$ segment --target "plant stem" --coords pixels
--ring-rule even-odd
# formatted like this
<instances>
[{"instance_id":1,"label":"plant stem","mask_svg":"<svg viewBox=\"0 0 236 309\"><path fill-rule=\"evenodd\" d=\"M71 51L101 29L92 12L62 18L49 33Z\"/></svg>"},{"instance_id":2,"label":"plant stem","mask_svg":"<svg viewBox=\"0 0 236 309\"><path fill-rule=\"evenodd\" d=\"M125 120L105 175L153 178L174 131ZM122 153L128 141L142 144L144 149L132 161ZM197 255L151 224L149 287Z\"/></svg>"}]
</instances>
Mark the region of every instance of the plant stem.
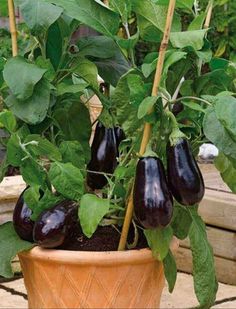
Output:
<instances>
[{"instance_id":1,"label":"plant stem","mask_svg":"<svg viewBox=\"0 0 236 309\"><path fill-rule=\"evenodd\" d=\"M158 89L161 79L166 50L168 46L171 27L175 8L176 0L170 0L168 10L165 28L162 42L161 43L157 65L153 86L152 92L152 96L158 96ZM118 249L120 251L125 250L129 230L132 219L134 206L133 203L133 186L129 198L126 213L121 236ZM140 149L139 153L141 157L145 153L148 143L150 139L151 131L152 129L150 123L145 123L144 131ZM151 108L150 113L154 110Z\"/></svg>"},{"instance_id":2,"label":"plant stem","mask_svg":"<svg viewBox=\"0 0 236 309\"><path fill-rule=\"evenodd\" d=\"M189 96L186 96L179 98L172 101L170 102L173 104L180 101L189 99L192 100L199 101L204 103L210 106L212 105L212 104L204 99L196 97Z\"/></svg>"},{"instance_id":3,"label":"plant stem","mask_svg":"<svg viewBox=\"0 0 236 309\"><path fill-rule=\"evenodd\" d=\"M15 17L14 5L13 0L8 0L8 4L9 18L10 30L11 34L12 46L12 53L13 57L17 56L18 54L17 34L17 33Z\"/></svg>"},{"instance_id":4,"label":"plant stem","mask_svg":"<svg viewBox=\"0 0 236 309\"><path fill-rule=\"evenodd\" d=\"M131 59L132 66L135 67L136 67L135 60L134 51L131 47L129 50L129 51ZM131 36L130 33L128 23L126 22L127 23L123 23L124 28L126 32L127 37L129 40Z\"/></svg>"}]
</instances>

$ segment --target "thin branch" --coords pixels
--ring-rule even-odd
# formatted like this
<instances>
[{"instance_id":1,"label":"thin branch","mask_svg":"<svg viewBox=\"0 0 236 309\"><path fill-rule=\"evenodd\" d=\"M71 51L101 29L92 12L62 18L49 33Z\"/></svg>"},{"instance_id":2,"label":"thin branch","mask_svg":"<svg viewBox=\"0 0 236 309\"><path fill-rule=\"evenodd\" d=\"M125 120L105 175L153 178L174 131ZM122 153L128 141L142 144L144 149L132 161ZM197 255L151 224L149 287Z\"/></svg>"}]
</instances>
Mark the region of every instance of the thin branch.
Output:
<instances>
[{"instance_id":1,"label":"thin branch","mask_svg":"<svg viewBox=\"0 0 236 309\"><path fill-rule=\"evenodd\" d=\"M152 91L152 96L158 96L158 89L161 79L162 72L164 63L166 50L168 46L173 17L175 8L176 0L170 0L168 10L165 28L163 39L160 47L158 61L154 81ZM130 195L127 208L124 222L121 236L118 249L120 251L125 250L130 225L132 220L133 212L133 188ZM144 128L143 137L139 153L141 156L145 153L150 137L152 128L150 124L146 123ZM150 114L152 111L150 109Z\"/></svg>"},{"instance_id":2,"label":"thin branch","mask_svg":"<svg viewBox=\"0 0 236 309\"><path fill-rule=\"evenodd\" d=\"M11 36L12 42L12 53L13 57L17 56L18 52L17 35L16 23L15 18L15 13L13 0L8 0L8 4L9 18L9 23Z\"/></svg>"}]
</instances>

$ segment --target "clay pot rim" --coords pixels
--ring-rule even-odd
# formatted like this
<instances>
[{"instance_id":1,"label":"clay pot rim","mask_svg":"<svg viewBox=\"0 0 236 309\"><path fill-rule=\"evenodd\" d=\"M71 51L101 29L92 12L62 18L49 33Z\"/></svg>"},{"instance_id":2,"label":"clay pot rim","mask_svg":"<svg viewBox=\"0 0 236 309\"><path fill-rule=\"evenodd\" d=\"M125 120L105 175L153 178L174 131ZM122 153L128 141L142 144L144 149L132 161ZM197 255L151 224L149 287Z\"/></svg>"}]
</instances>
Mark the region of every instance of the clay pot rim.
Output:
<instances>
[{"instance_id":1,"label":"clay pot rim","mask_svg":"<svg viewBox=\"0 0 236 309\"><path fill-rule=\"evenodd\" d=\"M36 246L30 250L19 253L19 256L28 259L40 260L57 263L77 264L92 265L101 265L128 264L132 263L137 264L141 264L150 263L150 261L156 261L152 254L151 250L148 248L135 250L117 251L75 251L64 250L50 249L46 249ZM172 252L177 250L179 245L179 240L174 236L171 243L171 248Z\"/></svg>"},{"instance_id":2,"label":"clay pot rim","mask_svg":"<svg viewBox=\"0 0 236 309\"><path fill-rule=\"evenodd\" d=\"M71 251L67 250L45 249L37 246L33 248L33 249L19 253L19 256L25 259L43 260L48 262L74 264L82 264L86 265L91 264L95 265L124 264L141 264L148 263L154 260L151 250L148 248L137 250L115 251L102 251L98 252L92 251Z\"/></svg>"}]
</instances>

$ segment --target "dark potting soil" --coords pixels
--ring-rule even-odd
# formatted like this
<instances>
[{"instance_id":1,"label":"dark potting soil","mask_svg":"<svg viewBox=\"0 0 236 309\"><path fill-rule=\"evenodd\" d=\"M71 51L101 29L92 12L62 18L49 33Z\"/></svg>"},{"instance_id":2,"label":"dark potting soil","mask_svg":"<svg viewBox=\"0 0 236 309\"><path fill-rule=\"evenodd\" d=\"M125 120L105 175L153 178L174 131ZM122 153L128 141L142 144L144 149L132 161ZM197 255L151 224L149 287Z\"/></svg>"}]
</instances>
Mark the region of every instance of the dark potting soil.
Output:
<instances>
[{"instance_id":1,"label":"dark potting soil","mask_svg":"<svg viewBox=\"0 0 236 309\"><path fill-rule=\"evenodd\" d=\"M105 227L99 227L92 237L89 239L83 235L81 231L78 231L77 235L61 248L59 248L64 250L81 251L117 251L118 246L120 237L120 233L112 226L107 226ZM140 249L148 247L144 233L139 228L139 240L137 246L133 249ZM131 228L128 238L128 243L132 243L134 238L133 228Z\"/></svg>"},{"instance_id":2,"label":"dark potting soil","mask_svg":"<svg viewBox=\"0 0 236 309\"><path fill-rule=\"evenodd\" d=\"M13 176L20 175L20 170L18 168L11 166L9 166L7 171L6 176Z\"/></svg>"}]
</instances>

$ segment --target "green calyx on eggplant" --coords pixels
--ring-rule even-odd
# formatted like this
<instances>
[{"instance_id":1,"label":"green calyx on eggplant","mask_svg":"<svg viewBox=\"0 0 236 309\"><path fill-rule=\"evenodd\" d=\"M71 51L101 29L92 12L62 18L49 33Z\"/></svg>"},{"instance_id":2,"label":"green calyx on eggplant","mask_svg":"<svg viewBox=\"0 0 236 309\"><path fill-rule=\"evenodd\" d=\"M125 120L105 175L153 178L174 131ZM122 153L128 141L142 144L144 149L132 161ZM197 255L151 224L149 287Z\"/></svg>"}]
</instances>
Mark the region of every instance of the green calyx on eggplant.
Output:
<instances>
[{"instance_id":1,"label":"green calyx on eggplant","mask_svg":"<svg viewBox=\"0 0 236 309\"><path fill-rule=\"evenodd\" d=\"M19 198L18 199L13 212L13 225L16 232L20 238L26 241L33 242L33 231L34 223L31 219L32 211L27 205L24 200L24 193L27 188L21 193L21 194Z\"/></svg>"},{"instance_id":2,"label":"green calyx on eggplant","mask_svg":"<svg viewBox=\"0 0 236 309\"><path fill-rule=\"evenodd\" d=\"M205 190L203 178L201 172L193 155L188 141L184 138L180 138L174 145L170 143L167 144L167 166L168 182L170 190L176 201L185 206L189 206L197 204L201 201L204 195Z\"/></svg>"},{"instance_id":3,"label":"green calyx on eggplant","mask_svg":"<svg viewBox=\"0 0 236 309\"><path fill-rule=\"evenodd\" d=\"M102 189L107 183L107 178L103 175L98 173L114 174L113 173L117 165L117 161L118 151L116 136L114 128L107 128L99 121L96 127L93 142L91 148L91 159L87 167L90 172L87 173L87 182L88 186L92 189Z\"/></svg>"},{"instance_id":4,"label":"green calyx on eggplant","mask_svg":"<svg viewBox=\"0 0 236 309\"><path fill-rule=\"evenodd\" d=\"M73 201L66 200L59 203L52 208L41 213L41 214L35 223L33 231L33 238L35 242L40 246L46 248L56 248L61 247L73 238L73 234L76 230L78 226L78 207Z\"/></svg>"},{"instance_id":5,"label":"green calyx on eggplant","mask_svg":"<svg viewBox=\"0 0 236 309\"><path fill-rule=\"evenodd\" d=\"M167 182L164 167L162 162L158 157L144 157L139 160L136 168L136 172L133 195L134 209L136 217L142 226L146 229L153 229L167 226L170 222L172 218L173 212L173 199L167 185Z\"/></svg>"}]
</instances>

